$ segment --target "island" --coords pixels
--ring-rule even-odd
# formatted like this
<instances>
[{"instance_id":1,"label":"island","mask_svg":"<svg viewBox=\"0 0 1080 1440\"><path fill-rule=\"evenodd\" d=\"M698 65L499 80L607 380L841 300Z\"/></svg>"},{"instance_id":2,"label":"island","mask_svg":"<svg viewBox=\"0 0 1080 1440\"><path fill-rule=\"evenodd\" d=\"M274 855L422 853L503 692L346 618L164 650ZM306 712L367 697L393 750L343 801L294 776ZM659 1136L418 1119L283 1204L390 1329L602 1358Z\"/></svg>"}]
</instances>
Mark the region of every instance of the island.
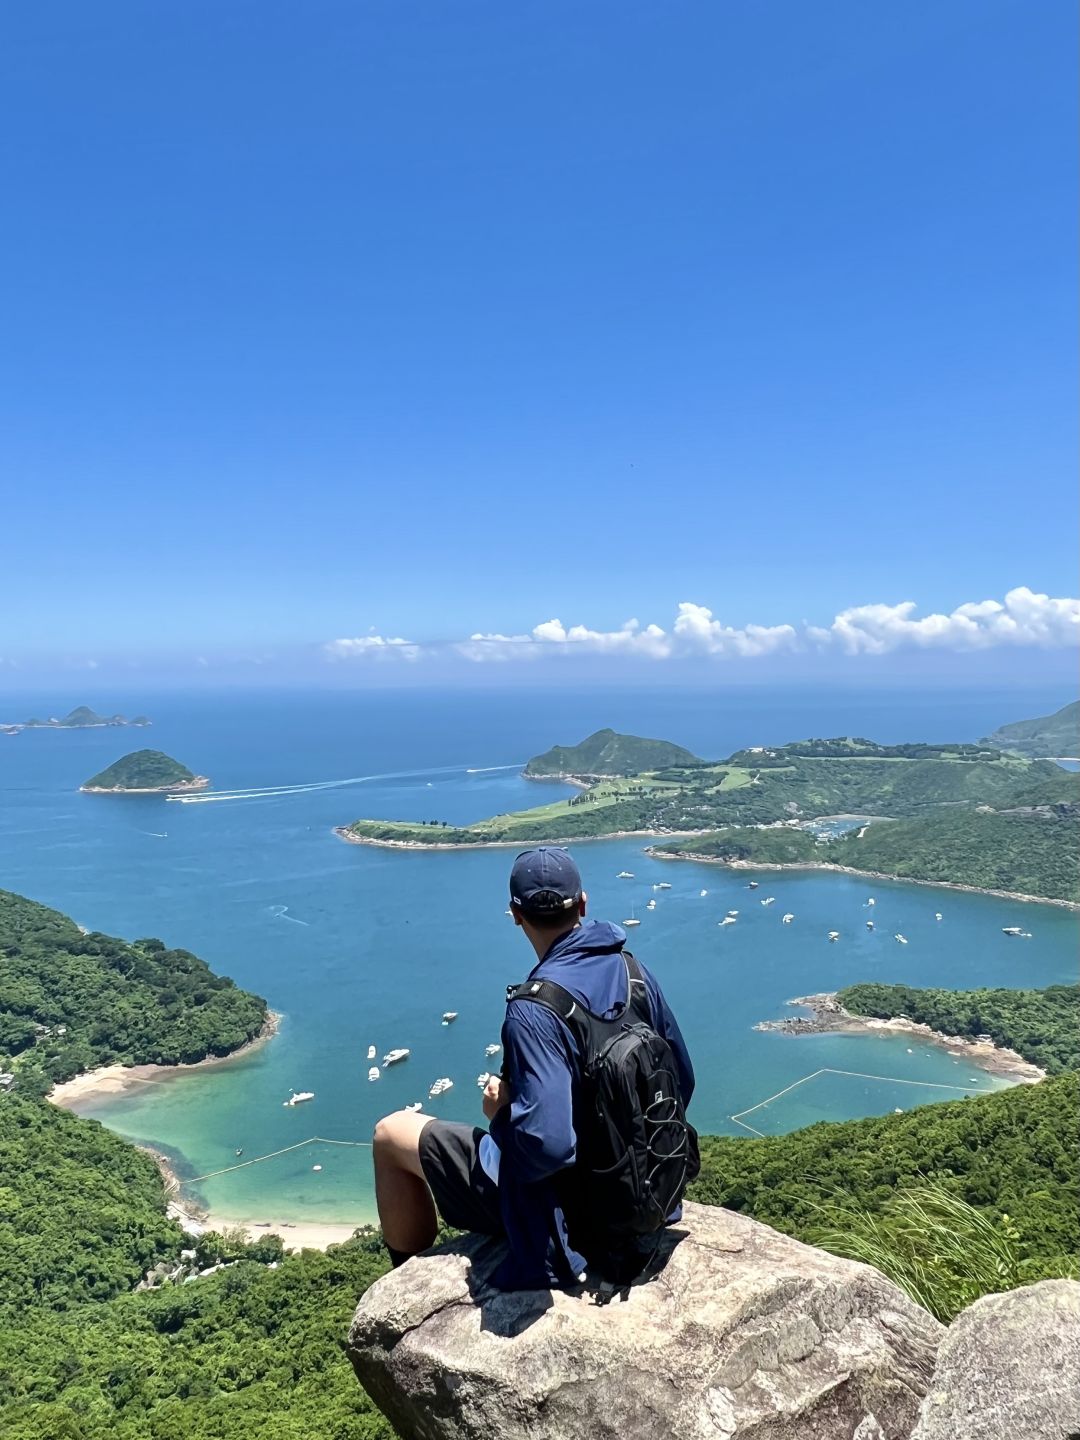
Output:
<instances>
[{"instance_id":1,"label":"island","mask_svg":"<svg viewBox=\"0 0 1080 1440\"><path fill-rule=\"evenodd\" d=\"M620 734L610 729L601 729L574 746L555 746L528 762L523 772L526 778L543 779L559 778L576 782L585 782L603 777L626 776L678 766L695 766L702 763L688 750L672 742Z\"/></svg>"},{"instance_id":2,"label":"island","mask_svg":"<svg viewBox=\"0 0 1080 1440\"><path fill-rule=\"evenodd\" d=\"M127 754L85 782L79 789L85 793L118 794L140 794L179 793L206 788L210 782L208 777L197 775L179 762L159 751L145 749Z\"/></svg>"},{"instance_id":3,"label":"island","mask_svg":"<svg viewBox=\"0 0 1080 1440\"><path fill-rule=\"evenodd\" d=\"M560 843L642 834L658 842L650 852L662 858L704 860L733 865L834 867L872 875L959 886L1069 904L1080 903L1080 777L1044 759L1027 759L981 744L880 744L857 736L802 740L783 746L746 748L717 763L688 756L657 768L591 778L581 772L602 761L605 748L615 764L629 763L637 745L661 744L601 731L602 744L550 750L525 766L530 778L573 776L581 792L543 805L454 827L440 821L406 822L364 818L334 832L347 842L411 848ZM569 762L577 771L558 769Z\"/></svg>"},{"instance_id":4,"label":"island","mask_svg":"<svg viewBox=\"0 0 1080 1440\"><path fill-rule=\"evenodd\" d=\"M78 706L63 717L52 717L48 719L32 718L22 721L0 724L0 732L11 735L26 729L72 729L114 727L145 727L152 723L148 716L140 715L130 719L118 714L103 717L88 706Z\"/></svg>"},{"instance_id":5,"label":"island","mask_svg":"<svg viewBox=\"0 0 1080 1440\"><path fill-rule=\"evenodd\" d=\"M786 1003L809 1012L804 1015L760 1022L754 1029L797 1035L833 1032L902 1032L946 1046L976 1064L1014 1081L1031 1082L1080 1067L1080 984L1050 986L1043 989L982 989L959 991L873 982L855 984L836 992L797 997Z\"/></svg>"},{"instance_id":6,"label":"island","mask_svg":"<svg viewBox=\"0 0 1080 1440\"><path fill-rule=\"evenodd\" d=\"M1066 759L1080 759L1080 700L1067 705L1051 715L1007 724L995 731L984 743L1004 750L1031 758L1044 757Z\"/></svg>"}]
</instances>

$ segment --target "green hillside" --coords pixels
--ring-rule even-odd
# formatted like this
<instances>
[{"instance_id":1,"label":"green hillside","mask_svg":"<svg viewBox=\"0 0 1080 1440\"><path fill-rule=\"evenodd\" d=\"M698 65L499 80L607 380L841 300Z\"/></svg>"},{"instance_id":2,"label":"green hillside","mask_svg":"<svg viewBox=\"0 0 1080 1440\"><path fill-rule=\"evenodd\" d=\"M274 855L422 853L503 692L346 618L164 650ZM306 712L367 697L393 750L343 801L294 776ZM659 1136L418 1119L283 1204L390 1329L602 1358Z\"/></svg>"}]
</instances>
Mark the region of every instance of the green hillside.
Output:
<instances>
[{"instance_id":1,"label":"green hillside","mask_svg":"<svg viewBox=\"0 0 1080 1440\"><path fill-rule=\"evenodd\" d=\"M199 784L208 783L179 762L159 751L144 749L126 755L86 781L81 788L85 790L168 790L178 788L194 788Z\"/></svg>"},{"instance_id":2,"label":"green hillside","mask_svg":"<svg viewBox=\"0 0 1080 1440\"><path fill-rule=\"evenodd\" d=\"M1029 757L1080 757L1080 702L1072 702L1053 714L1004 725L992 734L985 743Z\"/></svg>"},{"instance_id":3,"label":"green hillside","mask_svg":"<svg viewBox=\"0 0 1080 1440\"><path fill-rule=\"evenodd\" d=\"M131 943L99 933L83 934L74 922L57 911L6 891L0 891L0 1070L14 1070L22 1092L40 1090L90 1068L107 1063L184 1063L229 1053L258 1034L267 1016L265 1001L211 972L204 961L184 950L171 949L155 938Z\"/></svg>"},{"instance_id":4,"label":"green hillside","mask_svg":"<svg viewBox=\"0 0 1080 1440\"><path fill-rule=\"evenodd\" d=\"M864 982L839 991L836 999L852 1014L890 1019L899 1015L948 1035L960 1035L971 1038L987 1033L995 1043L1012 1049L1053 1075L1067 1069L1080 1070L1080 985L1061 985L1038 989L981 989L961 991Z\"/></svg>"},{"instance_id":5,"label":"green hillside","mask_svg":"<svg viewBox=\"0 0 1080 1440\"><path fill-rule=\"evenodd\" d=\"M524 773L531 777L566 775L590 777L603 776L625 776L647 771L661 770L671 766L696 765L701 762L687 750L671 742L620 734L610 729L601 729L574 746L555 746L543 754L532 758L526 765Z\"/></svg>"}]
</instances>

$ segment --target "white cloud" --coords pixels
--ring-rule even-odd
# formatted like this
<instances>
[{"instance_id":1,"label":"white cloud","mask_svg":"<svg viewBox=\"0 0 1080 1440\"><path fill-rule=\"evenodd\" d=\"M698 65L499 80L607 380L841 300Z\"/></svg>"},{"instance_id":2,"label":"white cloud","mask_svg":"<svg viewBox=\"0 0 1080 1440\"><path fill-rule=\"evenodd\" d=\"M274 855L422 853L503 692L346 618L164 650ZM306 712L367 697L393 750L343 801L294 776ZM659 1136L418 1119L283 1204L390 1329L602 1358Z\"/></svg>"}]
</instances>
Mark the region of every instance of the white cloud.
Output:
<instances>
[{"instance_id":1,"label":"white cloud","mask_svg":"<svg viewBox=\"0 0 1080 1440\"><path fill-rule=\"evenodd\" d=\"M821 643L837 643L849 654L885 654L902 647L935 648L961 651L1006 645L1056 648L1080 642L1080 599L1053 598L1021 586L1007 593L1003 603L993 600L964 603L948 614L934 613L918 618L913 600L894 605L876 604L853 607L838 614L828 631L813 629L809 637Z\"/></svg>"},{"instance_id":2,"label":"white cloud","mask_svg":"<svg viewBox=\"0 0 1080 1440\"><path fill-rule=\"evenodd\" d=\"M919 617L915 601L863 604L843 610L828 624L727 625L705 606L689 601L680 602L670 629L629 619L616 630L597 630L583 624L565 625L558 617L543 621L526 633L478 632L451 644L424 644L375 634L329 642L322 647L327 659L396 658L409 660L447 652L476 664L537 660L547 656L626 656L658 661L681 658L750 659L787 652L830 649L850 655L883 655L902 649L965 651L1003 646L1054 648L1080 644L1080 599L1048 597L1021 586L1007 593L1003 599L963 603L947 614L932 613Z\"/></svg>"},{"instance_id":3,"label":"white cloud","mask_svg":"<svg viewBox=\"0 0 1080 1440\"><path fill-rule=\"evenodd\" d=\"M323 647L324 654L333 661L368 658L381 659L391 658L411 661L417 659L421 647L400 637L384 637L375 633L363 637L341 638L326 643Z\"/></svg>"}]
</instances>

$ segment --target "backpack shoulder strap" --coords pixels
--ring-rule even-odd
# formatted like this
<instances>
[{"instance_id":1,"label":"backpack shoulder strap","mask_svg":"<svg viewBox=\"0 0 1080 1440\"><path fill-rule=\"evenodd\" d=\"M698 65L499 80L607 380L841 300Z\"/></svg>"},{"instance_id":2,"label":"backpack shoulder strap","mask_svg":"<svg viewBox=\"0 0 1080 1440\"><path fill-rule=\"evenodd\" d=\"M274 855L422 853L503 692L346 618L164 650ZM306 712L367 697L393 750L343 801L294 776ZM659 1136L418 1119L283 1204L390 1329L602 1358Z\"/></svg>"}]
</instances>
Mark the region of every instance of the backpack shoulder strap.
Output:
<instances>
[{"instance_id":1,"label":"backpack shoulder strap","mask_svg":"<svg viewBox=\"0 0 1080 1440\"><path fill-rule=\"evenodd\" d=\"M507 987L506 998L508 1004L520 999L527 999L536 1001L552 1011L565 1021L569 1021L576 1011L581 1013L581 1008L570 993L555 982L544 980L532 980Z\"/></svg>"},{"instance_id":2,"label":"backpack shoulder strap","mask_svg":"<svg viewBox=\"0 0 1080 1440\"><path fill-rule=\"evenodd\" d=\"M624 949L622 953L627 972L629 985L627 1009L640 1021L653 1028L653 1020L646 983L641 969L632 953Z\"/></svg>"}]
</instances>

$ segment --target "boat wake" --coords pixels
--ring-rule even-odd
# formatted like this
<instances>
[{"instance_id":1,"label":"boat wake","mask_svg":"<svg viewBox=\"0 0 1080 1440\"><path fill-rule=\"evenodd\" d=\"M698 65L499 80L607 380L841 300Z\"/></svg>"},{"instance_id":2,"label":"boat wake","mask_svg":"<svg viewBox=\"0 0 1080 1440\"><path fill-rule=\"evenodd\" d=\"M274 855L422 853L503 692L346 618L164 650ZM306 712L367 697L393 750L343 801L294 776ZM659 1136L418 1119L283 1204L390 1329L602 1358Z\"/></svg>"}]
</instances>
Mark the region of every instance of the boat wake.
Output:
<instances>
[{"instance_id":1,"label":"boat wake","mask_svg":"<svg viewBox=\"0 0 1080 1440\"><path fill-rule=\"evenodd\" d=\"M269 914L275 918L285 920L305 927L310 928L310 922L304 921L292 916L288 913L289 907L285 905L273 905L268 908Z\"/></svg>"},{"instance_id":2,"label":"boat wake","mask_svg":"<svg viewBox=\"0 0 1080 1440\"><path fill-rule=\"evenodd\" d=\"M166 795L167 802L188 805L264 799L329 790L378 781L404 779L418 779L431 775L462 773L466 768L458 765L403 772L390 772L316 782L230 789L192 794Z\"/></svg>"},{"instance_id":3,"label":"boat wake","mask_svg":"<svg viewBox=\"0 0 1080 1440\"><path fill-rule=\"evenodd\" d=\"M470 774L475 774L523 768L520 762L514 764L482 767L471 767L467 768L465 773Z\"/></svg>"}]
</instances>

